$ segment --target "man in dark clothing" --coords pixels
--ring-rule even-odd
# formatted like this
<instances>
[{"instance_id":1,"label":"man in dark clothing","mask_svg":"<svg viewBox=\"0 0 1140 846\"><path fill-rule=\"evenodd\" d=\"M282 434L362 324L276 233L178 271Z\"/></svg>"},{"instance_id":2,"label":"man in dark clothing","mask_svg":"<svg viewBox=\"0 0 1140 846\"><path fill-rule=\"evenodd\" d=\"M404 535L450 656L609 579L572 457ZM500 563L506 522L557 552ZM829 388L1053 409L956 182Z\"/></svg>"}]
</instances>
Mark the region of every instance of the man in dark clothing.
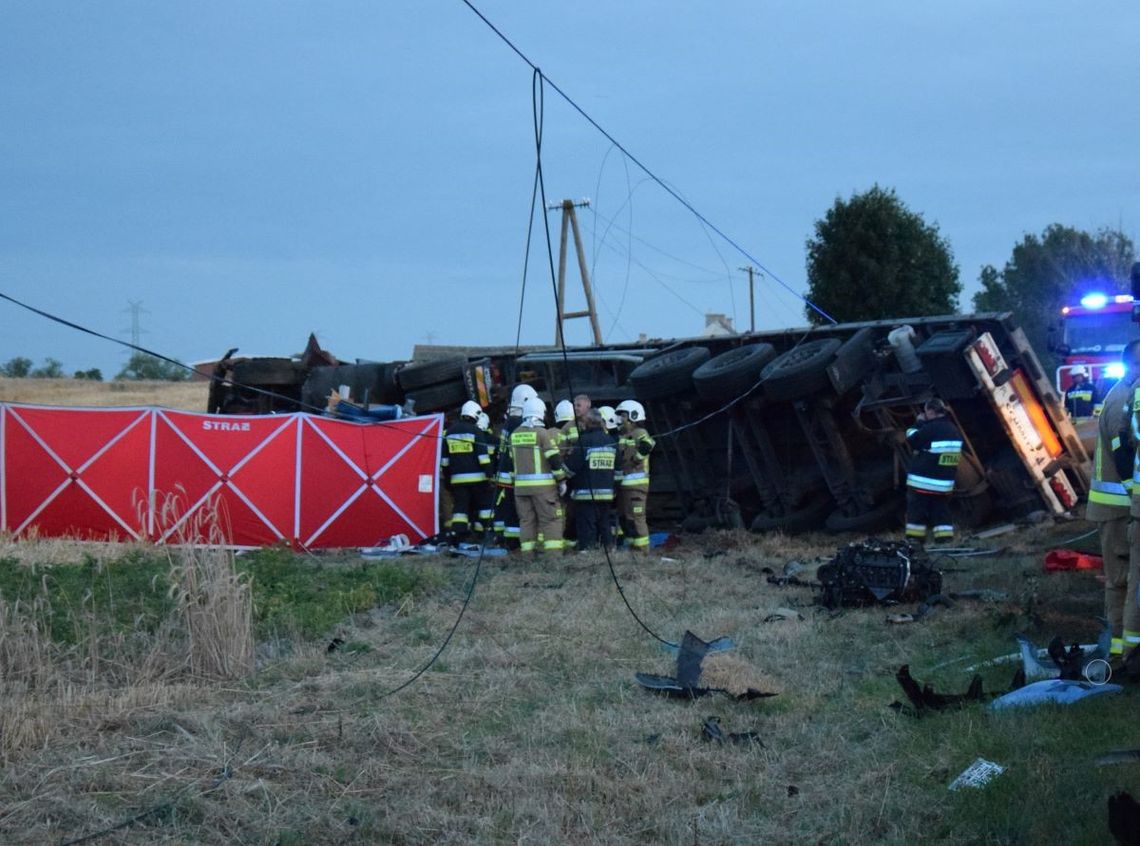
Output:
<instances>
[{"instance_id":1,"label":"man in dark clothing","mask_svg":"<svg viewBox=\"0 0 1140 846\"><path fill-rule=\"evenodd\" d=\"M574 512L579 551L591 550L599 540L607 549L612 547L611 510L614 497L614 473L617 451L617 442L606 432L600 412L590 409L579 422L581 433L567 457L567 468L572 472Z\"/></svg>"},{"instance_id":2,"label":"man in dark clothing","mask_svg":"<svg viewBox=\"0 0 1140 846\"><path fill-rule=\"evenodd\" d=\"M948 540L953 538L953 528L950 510L950 503L963 444L962 437L954 423L948 418L945 404L940 399L934 398L927 401L914 426L907 431L907 442L913 451L913 456L907 477L907 509L905 535L922 545L930 529L935 540Z\"/></svg>"}]
</instances>

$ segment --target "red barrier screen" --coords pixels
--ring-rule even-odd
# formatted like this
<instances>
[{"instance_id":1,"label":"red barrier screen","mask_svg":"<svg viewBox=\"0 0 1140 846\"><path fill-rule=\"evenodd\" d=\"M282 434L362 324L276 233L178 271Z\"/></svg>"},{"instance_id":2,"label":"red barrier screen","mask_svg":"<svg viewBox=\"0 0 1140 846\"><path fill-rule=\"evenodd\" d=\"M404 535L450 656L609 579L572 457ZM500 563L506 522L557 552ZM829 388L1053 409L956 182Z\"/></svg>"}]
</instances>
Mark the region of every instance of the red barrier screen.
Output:
<instances>
[{"instance_id":1,"label":"red barrier screen","mask_svg":"<svg viewBox=\"0 0 1140 846\"><path fill-rule=\"evenodd\" d=\"M75 409L0 403L0 529L16 536L65 536L96 540L150 539L160 543L193 540L194 517L203 509L217 509L230 542L236 547L283 543L303 548L372 546L399 532L417 540L438 532L439 446L443 423L441 414L375 424L362 424L309 415L239 416L205 415L151 408Z\"/></svg>"}]
</instances>

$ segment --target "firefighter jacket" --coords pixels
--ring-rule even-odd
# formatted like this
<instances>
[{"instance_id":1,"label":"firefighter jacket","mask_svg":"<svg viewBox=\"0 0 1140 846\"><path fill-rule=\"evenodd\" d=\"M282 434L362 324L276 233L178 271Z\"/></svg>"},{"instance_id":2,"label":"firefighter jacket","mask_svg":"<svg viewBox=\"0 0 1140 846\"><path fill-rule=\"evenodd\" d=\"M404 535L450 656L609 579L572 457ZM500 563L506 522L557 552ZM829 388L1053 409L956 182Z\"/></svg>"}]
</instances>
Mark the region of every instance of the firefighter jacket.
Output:
<instances>
[{"instance_id":1,"label":"firefighter jacket","mask_svg":"<svg viewBox=\"0 0 1140 846\"><path fill-rule=\"evenodd\" d=\"M957 467L959 463L963 445L961 436L955 425L947 417L943 416L929 420L917 421L915 426L907 430L907 442L914 452L906 481L908 489L930 494L948 495L953 492Z\"/></svg>"},{"instance_id":2,"label":"firefighter jacket","mask_svg":"<svg viewBox=\"0 0 1140 846\"><path fill-rule=\"evenodd\" d=\"M649 456L656 443L644 428L635 427L627 431L622 430L618 443L618 452L621 478L619 483L623 487L641 487L648 488L650 467Z\"/></svg>"},{"instance_id":3,"label":"firefighter jacket","mask_svg":"<svg viewBox=\"0 0 1140 846\"><path fill-rule=\"evenodd\" d=\"M1086 379L1079 384L1072 385L1065 393L1065 406L1070 416L1075 418L1092 416L1094 411L1095 395L1094 384Z\"/></svg>"},{"instance_id":4,"label":"firefighter jacket","mask_svg":"<svg viewBox=\"0 0 1140 846\"><path fill-rule=\"evenodd\" d=\"M1131 505L1130 512L1133 517L1140 517L1140 490L1137 485L1140 480L1140 378L1133 383L1131 390L1131 406L1128 421L1128 430L1124 433L1127 437L1133 460L1132 487Z\"/></svg>"},{"instance_id":5,"label":"firefighter jacket","mask_svg":"<svg viewBox=\"0 0 1140 846\"><path fill-rule=\"evenodd\" d=\"M474 484L485 482L490 465L490 460L481 432L473 422L460 419L447 429L444 435L441 465L445 471L449 485Z\"/></svg>"},{"instance_id":6,"label":"firefighter jacket","mask_svg":"<svg viewBox=\"0 0 1140 846\"><path fill-rule=\"evenodd\" d=\"M1129 429L1133 402L1133 386L1123 378L1113 386L1105 397L1102 411L1099 417L1092 476L1086 511L1086 520L1101 522L1128 516L1131 503L1132 477L1134 456Z\"/></svg>"},{"instance_id":7,"label":"firefighter jacket","mask_svg":"<svg viewBox=\"0 0 1140 846\"><path fill-rule=\"evenodd\" d=\"M514 430L520 426L522 422L521 416L510 416L506 421L501 431L497 451L498 458L495 480L500 487L513 487L513 472L512 453L510 441L510 437Z\"/></svg>"},{"instance_id":8,"label":"firefighter jacket","mask_svg":"<svg viewBox=\"0 0 1140 846\"><path fill-rule=\"evenodd\" d=\"M578 422L575 419L564 423L558 429L558 441L563 457L567 456L578 440L579 436Z\"/></svg>"},{"instance_id":9,"label":"firefighter jacket","mask_svg":"<svg viewBox=\"0 0 1140 846\"><path fill-rule=\"evenodd\" d=\"M577 439L566 460L567 469L574 474L572 499L581 501L610 502L614 500L614 475L617 453L617 446L613 438L602 429L585 429Z\"/></svg>"},{"instance_id":10,"label":"firefighter jacket","mask_svg":"<svg viewBox=\"0 0 1140 846\"><path fill-rule=\"evenodd\" d=\"M510 435L510 448L513 466L512 479L516 492L520 493L530 490L556 487L556 482L566 477L555 438L547 428L520 425Z\"/></svg>"},{"instance_id":11,"label":"firefighter jacket","mask_svg":"<svg viewBox=\"0 0 1140 846\"><path fill-rule=\"evenodd\" d=\"M480 439L483 444L489 458L490 464L490 469L487 474L489 478L493 477L496 473L496 465L498 453L499 436L489 430L487 431L479 431Z\"/></svg>"}]
</instances>

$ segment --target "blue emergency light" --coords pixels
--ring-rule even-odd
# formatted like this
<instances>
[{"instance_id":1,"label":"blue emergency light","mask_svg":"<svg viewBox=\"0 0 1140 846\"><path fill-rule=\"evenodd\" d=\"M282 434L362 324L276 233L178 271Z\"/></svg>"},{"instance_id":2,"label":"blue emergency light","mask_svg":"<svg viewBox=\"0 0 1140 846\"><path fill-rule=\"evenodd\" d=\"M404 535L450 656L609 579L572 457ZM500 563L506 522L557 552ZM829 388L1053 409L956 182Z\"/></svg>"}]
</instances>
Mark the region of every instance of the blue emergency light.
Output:
<instances>
[{"instance_id":1,"label":"blue emergency light","mask_svg":"<svg viewBox=\"0 0 1140 846\"><path fill-rule=\"evenodd\" d=\"M1105 366L1103 371L1105 376L1110 379L1121 379L1125 376L1126 370L1125 365L1121 362L1114 362Z\"/></svg>"},{"instance_id":2,"label":"blue emergency light","mask_svg":"<svg viewBox=\"0 0 1140 846\"><path fill-rule=\"evenodd\" d=\"M1108 300L1107 296L1102 293L1089 293L1082 297L1080 301L1081 305L1088 309L1098 309L1102 308L1107 304Z\"/></svg>"}]
</instances>

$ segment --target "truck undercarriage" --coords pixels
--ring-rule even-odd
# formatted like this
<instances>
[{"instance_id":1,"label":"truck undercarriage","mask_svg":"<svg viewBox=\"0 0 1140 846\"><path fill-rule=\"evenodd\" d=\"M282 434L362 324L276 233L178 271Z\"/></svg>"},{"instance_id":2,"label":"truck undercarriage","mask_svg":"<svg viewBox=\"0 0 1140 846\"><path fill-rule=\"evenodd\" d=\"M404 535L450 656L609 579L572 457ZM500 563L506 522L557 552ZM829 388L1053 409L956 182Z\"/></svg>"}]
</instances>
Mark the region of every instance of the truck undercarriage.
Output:
<instances>
[{"instance_id":1,"label":"truck undercarriage","mask_svg":"<svg viewBox=\"0 0 1140 846\"><path fill-rule=\"evenodd\" d=\"M658 446L653 454L650 518L658 524L747 526L756 531L872 531L900 523L909 453L904 434L927 398L944 399L966 442L953 500L956 523L967 527L1042 510L1058 515L1071 509L1088 493L1088 456L1064 409L1051 379L1009 313L929 317L586 348L529 350L449 350L408 362L344 364L310 343L305 354L294 359L222 359L214 376L209 412L245 414L332 408L330 393L347 393L359 408L410 406L413 413L454 412L465 399L476 399L496 422L502 417L511 388L520 381L532 384L549 403L584 393L599 407L634 397L643 403Z\"/></svg>"}]
</instances>

